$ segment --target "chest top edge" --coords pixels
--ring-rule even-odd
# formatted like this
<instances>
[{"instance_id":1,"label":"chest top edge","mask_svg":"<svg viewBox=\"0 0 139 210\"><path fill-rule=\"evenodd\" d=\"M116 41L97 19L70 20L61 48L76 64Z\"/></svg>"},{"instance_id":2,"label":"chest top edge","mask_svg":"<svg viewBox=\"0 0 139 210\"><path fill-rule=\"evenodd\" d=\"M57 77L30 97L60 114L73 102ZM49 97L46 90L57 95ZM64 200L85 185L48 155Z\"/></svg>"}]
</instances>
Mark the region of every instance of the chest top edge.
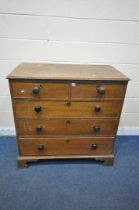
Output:
<instances>
[{"instance_id":1,"label":"chest top edge","mask_svg":"<svg viewBox=\"0 0 139 210\"><path fill-rule=\"evenodd\" d=\"M27 63L22 63L16 67L7 77L7 79L24 79L29 80L33 79L48 80L62 80L75 81L73 80L80 81L129 81L130 79L122 73L113 67L109 65L95 65L67 64L55 64Z\"/></svg>"}]
</instances>

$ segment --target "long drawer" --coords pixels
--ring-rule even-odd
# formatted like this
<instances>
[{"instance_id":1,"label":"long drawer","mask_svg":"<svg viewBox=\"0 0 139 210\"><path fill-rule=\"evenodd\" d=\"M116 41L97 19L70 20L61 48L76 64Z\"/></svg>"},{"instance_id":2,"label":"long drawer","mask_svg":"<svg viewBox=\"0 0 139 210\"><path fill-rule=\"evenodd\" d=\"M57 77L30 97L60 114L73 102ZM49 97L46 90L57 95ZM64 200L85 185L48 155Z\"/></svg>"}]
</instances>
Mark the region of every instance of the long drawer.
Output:
<instances>
[{"instance_id":1,"label":"long drawer","mask_svg":"<svg viewBox=\"0 0 139 210\"><path fill-rule=\"evenodd\" d=\"M80 102L52 101L30 101L14 100L15 111L16 117L29 117L44 118L48 117L49 118L58 117L56 118L65 117L63 118L72 117L91 117L119 117L121 111L122 105L122 101L102 101L96 102L98 101L90 102L86 102L80 101Z\"/></svg>"},{"instance_id":2,"label":"long drawer","mask_svg":"<svg viewBox=\"0 0 139 210\"><path fill-rule=\"evenodd\" d=\"M118 124L118 119L71 119L65 118L67 119L25 119L19 118L17 121L18 131L18 135L21 136L35 135L39 136L46 135L57 135L55 136L62 135L82 135L101 136L114 136L117 130Z\"/></svg>"},{"instance_id":3,"label":"long drawer","mask_svg":"<svg viewBox=\"0 0 139 210\"><path fill-rule=\"evenodd\" d=\"M83 137L79 138L73 137L75 138L68 138L64 139L60 138L48 138L44 139L38 138L30 138L28 139L20 138L19 142L20 154L20 155L24 156L25 155L40 155L38 156L45 155L107 155L112 153L114 141L114 138L95 137L95 138L89 137L91 138Z\"/></svg>"}]
</instances>

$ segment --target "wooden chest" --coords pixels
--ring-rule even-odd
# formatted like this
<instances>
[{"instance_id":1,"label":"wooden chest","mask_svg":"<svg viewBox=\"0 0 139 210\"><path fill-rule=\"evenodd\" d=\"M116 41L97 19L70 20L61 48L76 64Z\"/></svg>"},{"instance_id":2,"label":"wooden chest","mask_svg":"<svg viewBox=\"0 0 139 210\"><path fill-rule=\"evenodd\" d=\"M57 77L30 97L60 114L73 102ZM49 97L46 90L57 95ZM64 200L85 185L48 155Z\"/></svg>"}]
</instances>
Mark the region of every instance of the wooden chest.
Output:
<instances>
[{"instance_id":1,"label":"wooden chest","mask_svg":"<svg viewBox=\"0 0 139 210\"><path fill-rule=\"evenodd\" d=\"M129 79L124 75L111 66L105 65L82 65L60 64L39 64L23 63L8 75L12 100L19 152L18 163L18 167L26 167L28 162L35 161L42 159L69 158L90 158L102 161L104 164L111 165L113 162L114 157L113 152L115 139L127 85Z\"/></svg>"}]
</instances>

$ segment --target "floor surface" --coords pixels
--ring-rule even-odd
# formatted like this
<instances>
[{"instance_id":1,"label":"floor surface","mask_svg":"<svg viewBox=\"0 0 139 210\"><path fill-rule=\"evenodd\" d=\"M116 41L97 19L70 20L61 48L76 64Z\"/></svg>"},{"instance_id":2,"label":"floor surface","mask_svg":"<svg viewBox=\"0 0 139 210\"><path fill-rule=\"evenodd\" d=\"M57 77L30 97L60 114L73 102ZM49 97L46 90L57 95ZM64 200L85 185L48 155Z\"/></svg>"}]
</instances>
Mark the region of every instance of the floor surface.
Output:
<instances>
[{"instance_id":1,"label":"floor surface","mask_svg":"<svg viewBox=\"0 0 139 210\"><path fill-rule=\"evenodd\" d=\"M104 166L91 160L49 160L31 164L27 169L17 169L16 164L17 150L15 137L0 137L0 210L139 210L139 137L127 136L119 136L116 141L115 148L115 161L114 166Z\"/></svg>"}]
</instances>

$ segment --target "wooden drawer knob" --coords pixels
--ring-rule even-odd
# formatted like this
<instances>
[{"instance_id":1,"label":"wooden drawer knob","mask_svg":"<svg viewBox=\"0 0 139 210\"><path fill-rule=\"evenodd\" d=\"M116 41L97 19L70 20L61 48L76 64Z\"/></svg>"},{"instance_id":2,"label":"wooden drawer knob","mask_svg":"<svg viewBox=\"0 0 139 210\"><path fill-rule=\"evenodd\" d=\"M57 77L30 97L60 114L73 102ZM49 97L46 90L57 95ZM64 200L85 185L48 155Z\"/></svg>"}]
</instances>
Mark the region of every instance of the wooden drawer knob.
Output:
<instances>
[{"instance_id":1,"label":"wooden drawer knob","mask_svg":"<svg viewBox=\"0 0 139 210\"><path fill-rule=\"evenodd\" d=\"M41 86L36 86L38 87L34 87L32 90L33 95L34 94L38 94L40 92Z\"/></svg>"},{"instance_id":2,"label":"wooden drawer knob","mask_svg":"<svg viewBox=\"0 0 139 210\"><path fill-rule=\"evenodd\" d=\"M34 110L37 112L41 112L42 108L41 106L35 106Z\"/></svg>"},{"instance_id":3,"label":"wooden drawer knob","mask_svg":"<svg viewBox=\"0 0 139 210\"><path fill-rule=\"evenodd\" d=\"M98 125L97 125L93 127L93 129L95 132L99 132L101 127Z\"/></svg>"},{"instance_id":4,"label":"wooden drawer knob","mask_svg":"<svg viewBox=\"0 0 139 210\"><path fill-rule=\"evenodd\" d=\"M40 132L43 131L43 126L41 125L37 125L36 130L36 131Z\"/></svg>"},{"instance_id":5,"label":"wooden drawer knob","mask_svg":"<svg viewBox=\"0 0 139 210\"><path fill-rule=\"evenodd\" d=\"M97 86L97 88L96 88L98 93L101 95L103 95L105 92L105 88L102 86Z\"/></svg>"},{"instance_id":6,"label":"wooden drawer knob","mask_svg":"<svg viewBox=\"0 0 139 210\"><path fill-rule=\"evenodd\" d=\"M98 105L95 106L95 111L98 112L102 111L101 110L101 107Z\"/></svg>"},{"instance_id":7,"label":"wooden drawer knob","mask_svg":"<svg viewBox=\"0 0 139 210\"><path fill-rule=\"evenodd\" d=\"M38 144L37 146L37 150L42 151L44 150L45 146L42 144Z\"/></svg>"},{"instance_id":8,"label":"wooden drawer knob","mask_svg":"<svg viewBox=\"0 0 139 210\"><path fill-rule=\"evenodd\" d=\"M98 146L97 144L91 144L91 149L95 150L99 147Z\"/></svg>"}]
</instances>

